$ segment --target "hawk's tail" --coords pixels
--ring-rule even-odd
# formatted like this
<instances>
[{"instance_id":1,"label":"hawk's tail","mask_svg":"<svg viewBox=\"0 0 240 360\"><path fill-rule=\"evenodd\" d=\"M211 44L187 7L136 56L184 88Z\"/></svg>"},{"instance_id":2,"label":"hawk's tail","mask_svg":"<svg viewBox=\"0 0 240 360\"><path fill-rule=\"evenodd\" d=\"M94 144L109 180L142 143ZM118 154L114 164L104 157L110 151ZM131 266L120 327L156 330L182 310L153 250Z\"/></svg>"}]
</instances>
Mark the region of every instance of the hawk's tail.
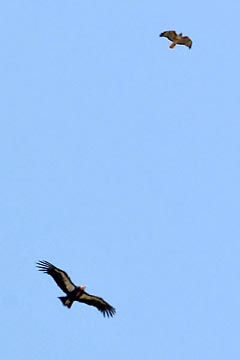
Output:
<instances>
[{"instance_id":1,"label":"hawk's tail","mask_svg":"<svg viewBox=\"0 0 240 360\"><path fill-rule=\"evenodd\" d=\"M177 45L173 42L174 43L170 44L169 48L172 49Z\"/></svg>"}]
</instances>

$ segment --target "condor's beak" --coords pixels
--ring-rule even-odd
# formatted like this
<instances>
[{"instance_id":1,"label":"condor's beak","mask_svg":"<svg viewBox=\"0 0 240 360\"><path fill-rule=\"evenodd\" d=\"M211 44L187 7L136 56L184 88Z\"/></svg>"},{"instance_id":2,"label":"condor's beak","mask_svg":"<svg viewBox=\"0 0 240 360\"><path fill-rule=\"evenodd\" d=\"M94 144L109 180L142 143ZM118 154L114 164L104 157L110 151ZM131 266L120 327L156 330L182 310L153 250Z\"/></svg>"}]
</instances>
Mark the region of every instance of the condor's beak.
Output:
<instances>
[{"instance_id":1,"label":"condor's beak","mask_svg":"<svg viewBox=\"0 0 240 360\"><path fill-rule=\"evenodd\" d=\"M86 286L85 285L81 285L80 288L81 290L85 290Z\"/></svg>"}]
</instances>

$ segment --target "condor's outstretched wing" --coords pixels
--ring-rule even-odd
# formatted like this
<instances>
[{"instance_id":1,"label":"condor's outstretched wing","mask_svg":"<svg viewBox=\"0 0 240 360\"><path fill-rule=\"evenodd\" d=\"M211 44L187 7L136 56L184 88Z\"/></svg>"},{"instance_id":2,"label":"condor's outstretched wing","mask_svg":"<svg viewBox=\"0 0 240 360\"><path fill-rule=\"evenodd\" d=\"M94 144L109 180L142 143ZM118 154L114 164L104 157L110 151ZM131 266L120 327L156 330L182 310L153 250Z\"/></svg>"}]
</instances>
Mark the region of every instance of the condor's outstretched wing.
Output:
<instances>
[{"instance_id":1,"label":"condor's outstretched wing","mask_svg":"<svg viewBox=\"0 0 240 360\"><path fill-rule=\"evenodd\" d=\"M71 280L67 273L60 269L56 267L52 264L46 261L38 261L37 264L38 270L48 274L53 277L53 278L57 284L62 290L64 292L67 294L74 290L76 287Z\"/></svg>"},{"instance_id":2,"label":"condor's outstretched wing","mask_svg":"<svg viewBox=\"0 0 240 360\"><path fill-rule=\"evenodd\" d=\"M96 307L101 313L102 311L104 318L105 316L109 317L109 316L113 317L113 316L116 312L115 308L114 308L103 299L99 297L92 295L91 295L84 291L76 300L77 301L84 303L88 305Z\"/></svg>"},{"instance_id":3,"label":"condor's outstretched wing","mask_svg":"<svg viewBox=\"0 0 240 360\"><path fill-rule=\"evenodd\" d=\"M169 39L171 41L175 41L176 37L177 39L177 34L175 30L168 30L170 31L165 31L160 34L159 36L161 37L165 37Z\"/></svg>"}]
</instances>

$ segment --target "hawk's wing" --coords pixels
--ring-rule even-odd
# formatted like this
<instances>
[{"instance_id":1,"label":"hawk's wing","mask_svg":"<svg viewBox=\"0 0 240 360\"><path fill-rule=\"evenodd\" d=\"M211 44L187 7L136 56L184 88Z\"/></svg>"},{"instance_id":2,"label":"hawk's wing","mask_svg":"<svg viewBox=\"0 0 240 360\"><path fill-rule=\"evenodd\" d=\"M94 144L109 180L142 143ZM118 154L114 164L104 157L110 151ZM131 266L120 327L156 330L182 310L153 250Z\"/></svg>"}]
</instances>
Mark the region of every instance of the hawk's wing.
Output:
<instances>
[{"instance_id":1,"label":"hawk's wing","mask_svg":"<svg viewBox=\"0 0 240 360\"><path fill-rule=\"evenodd\" d=\"M73 291L76 287L71 280L67 273L60 269L56 267L52 264L46 261L40 261L36 263L39 270L52 276L55 281L60 288L67 294Z\"/></svg>"},{"instance_id":2,"label":"hawk's wing","mask_svg":"<svg viewBox=\"0 0 240 360\"><path fill-rule=\"evenodd\" d=\"M182 36L181 38L177 40L177 44L181 45L185 45L185 46L189 47L189 50L192 46L192 40L187 36Z\"/></svg>"},{"instance_id":3,"label":"hawk's wing","mask_svg":"<svg viewBox=\"0 0 240 360\"><path fill-rule=\"evenodd\" d=\"M171 41L175 41L177 36L177 34L175 30L169 30L171 31L166 31L162 32L159 36L161 37L165 37L169 39Z\"/></svg>"}]
</instances>

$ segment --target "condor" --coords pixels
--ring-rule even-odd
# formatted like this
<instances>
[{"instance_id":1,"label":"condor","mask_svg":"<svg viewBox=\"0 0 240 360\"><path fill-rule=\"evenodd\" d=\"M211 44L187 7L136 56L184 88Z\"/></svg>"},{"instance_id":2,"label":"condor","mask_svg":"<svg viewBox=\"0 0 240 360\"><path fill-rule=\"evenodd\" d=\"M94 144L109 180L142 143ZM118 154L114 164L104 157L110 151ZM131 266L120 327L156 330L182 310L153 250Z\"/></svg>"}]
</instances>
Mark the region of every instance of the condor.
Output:
<instances>
[{"instance_id":1,"label":"condor","mask_svg":"<svg viewBox=\"0 0 240 360\"><path fill-rule=\"evenodd\" d=\"M67 296L63 296L59 297L64 306L71 308L74 301L77 301L92 306L96 307L103 315L103 316L112 317L116 312L115 308L114 308L103 299L100 297L88 294L85 290L86 286L82 285L83 286L76 286L71 280L67 273L60 269L56 267L52 264L46 261L38 261L37 266L39 270L53 277L53 278L57 284Z\"/></svg>"}]
</instances>

